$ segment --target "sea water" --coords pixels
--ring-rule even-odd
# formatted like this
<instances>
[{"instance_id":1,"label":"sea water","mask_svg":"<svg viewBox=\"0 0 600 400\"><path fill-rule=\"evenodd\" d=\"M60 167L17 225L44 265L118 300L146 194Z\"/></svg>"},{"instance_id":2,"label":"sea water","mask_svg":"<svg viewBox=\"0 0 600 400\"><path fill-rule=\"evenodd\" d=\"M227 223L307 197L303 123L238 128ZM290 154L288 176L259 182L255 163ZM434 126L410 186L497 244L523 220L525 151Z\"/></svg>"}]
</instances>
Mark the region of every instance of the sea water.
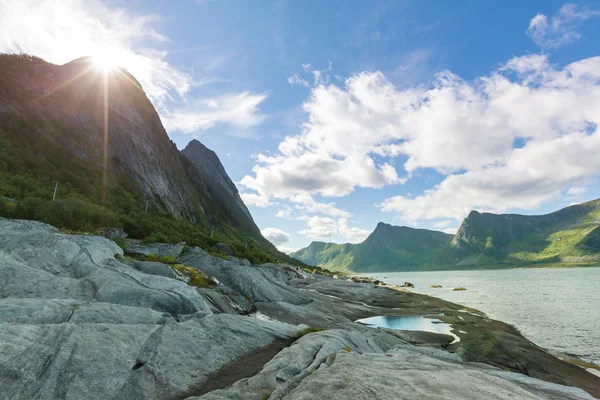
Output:
<instances>
[{"instance_id":1,"label":"sea water","mask_svg":"<svg viewBox=\"0 0 600 400\"><path fill-rule=\"evenodd\" d=\"M477 309L487 314L490 318L513 324L526 338L556 354L580 359L600 365L600 268L537 268L535 269L515 269L505 270L383 273L367 274L391 284L401 284L407 281L415 285L414 291L429 294L453 302ZM466 291L452 291L458 287L465 287ZM430 288L430 285L441 285L442 288Z\"/></svg>"}]
</instances>

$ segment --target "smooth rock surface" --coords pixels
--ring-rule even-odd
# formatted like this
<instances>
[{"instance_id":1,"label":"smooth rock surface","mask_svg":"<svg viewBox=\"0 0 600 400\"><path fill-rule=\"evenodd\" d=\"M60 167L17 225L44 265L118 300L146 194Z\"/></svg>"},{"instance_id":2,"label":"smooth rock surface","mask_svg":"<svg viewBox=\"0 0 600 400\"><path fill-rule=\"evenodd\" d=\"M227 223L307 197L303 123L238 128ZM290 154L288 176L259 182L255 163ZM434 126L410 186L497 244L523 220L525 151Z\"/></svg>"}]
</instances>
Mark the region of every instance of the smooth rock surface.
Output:
<instances>
[{"instance_id":1,"label":"smooth rock surface","mask_svg":"<svg viewBox=\"0 0 600 400\"><path fill-rule=\"evenodd\" d=\"M147 257L153 255L160 257L179 257L184 249L185 243L183 242L176 244L159 243L143 244L139 241L134 241L132 240L129 247L125 250L125 254L135 256L145 256Z\"/></svg>"},{"instance_id":2,"label":"smooth rock surface","mask_svg":"<svg viewBox=\"0 0 600 400\"><path fill-rule=\"evenodd\" d=\"M113 257L123 253L113 242L101 237L62 234L48 225L29 221L0 220L0 364L0 398L23 399L148 399L183 398L193 394L213 373L236 359L279 340L289 340L295 336L300 327L273 321L266 321L244 316L212 313L227 308L237 315L241 308L220 291L211 291L209 296L178 280L156 275L155 265L143 264L139 271Z\"/></svg>"}]
</instances>

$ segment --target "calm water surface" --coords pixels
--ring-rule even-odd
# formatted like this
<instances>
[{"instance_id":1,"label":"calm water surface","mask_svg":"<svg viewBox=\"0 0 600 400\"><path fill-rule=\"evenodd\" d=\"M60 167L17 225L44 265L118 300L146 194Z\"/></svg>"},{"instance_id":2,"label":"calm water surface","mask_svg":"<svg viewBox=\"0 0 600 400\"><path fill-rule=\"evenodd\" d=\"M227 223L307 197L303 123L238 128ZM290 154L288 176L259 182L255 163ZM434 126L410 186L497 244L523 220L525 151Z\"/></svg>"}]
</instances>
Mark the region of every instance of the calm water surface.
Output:
<instances>
[{"instance_id":1,"label":"calm water surface","mask_svg":"<svg viewBox=\"0 0 600 400\"><path fill-rule=\"evenodd\" d=\"M525 336L538 345L558 354L575 357L600 365L600 268L574 268L570 269L523 269L480 271L411 272L368 274L391 284L401 284L406 281L413 283L417 292L430 294L443 299L477 309L486 313L489 317L512 324ZM466 291L452 292L453 287L466 287ZM429 285L443 285L442 289L431 289Z\"/></svg>"},{"instance_id":2,"label":"calm water surface","mask_svg":"<svg viewBox=\"0 0 600 400\"><path fill-rule=\"evenodd\" d=\"M383 327L398 330L422 331L445 334L455 337L452 343L459 342L460 338L452 332L452 325L435 318L420 316L376 316L374 317L366 318L357 320L357 322L374 327Z\"/></svg>"}]
</instances>

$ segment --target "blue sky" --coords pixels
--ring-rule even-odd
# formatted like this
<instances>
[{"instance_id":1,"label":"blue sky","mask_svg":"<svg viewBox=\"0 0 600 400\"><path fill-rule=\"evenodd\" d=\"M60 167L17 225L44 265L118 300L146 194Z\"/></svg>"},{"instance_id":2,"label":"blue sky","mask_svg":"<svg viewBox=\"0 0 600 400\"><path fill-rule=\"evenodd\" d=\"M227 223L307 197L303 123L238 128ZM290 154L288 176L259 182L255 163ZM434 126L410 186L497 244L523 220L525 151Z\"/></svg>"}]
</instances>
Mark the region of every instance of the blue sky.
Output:
<instances>
[{"instance_id":1,"label":"blue sky","mask_svg":"<svg viewBox=\"0 0 600 400\"><path fill-rule=\"evenodd\" d=\"M599 2L527 1L232 1L226 0L176 1L56 1L16 2L0 0L0 51L32 53L59 64L87 54L114 59L137 76L157 108L171 138L181 149L194 137L216 151L265 235L285 250L298 249L313 241L356 242L364 239L379 221L454 232L470 209L495 212L544 213L575 203L600 197L598 185L600 134L596 130L600 115Z\"/></svg>"}]
</instances>

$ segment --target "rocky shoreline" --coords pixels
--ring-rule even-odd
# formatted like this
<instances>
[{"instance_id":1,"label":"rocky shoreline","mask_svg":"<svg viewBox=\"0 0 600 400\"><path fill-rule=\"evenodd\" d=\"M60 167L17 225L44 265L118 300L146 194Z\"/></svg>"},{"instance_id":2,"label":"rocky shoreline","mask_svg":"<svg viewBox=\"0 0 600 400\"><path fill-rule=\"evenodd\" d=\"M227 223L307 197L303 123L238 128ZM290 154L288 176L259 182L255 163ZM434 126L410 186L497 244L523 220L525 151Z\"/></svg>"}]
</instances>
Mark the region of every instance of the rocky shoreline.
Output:
<instances>
[{"instance_id":1,"label":"rocky shoreline","mask_svg":"<svg viewBox=\"0 0 600 400\"><path fill-rule=\"evenodd\" d=\"M512 326L487 318L484 314L429 296L394 289L368 282L357 282L309 274L290 266L270 264L252 266L245 260L225 260L195 248L177 250L175 265L124 258L122 249L113 242L100 236L64 234L40 222L0 219L0 398L23 399L331 399L357 399L532 398L587 399L600 396L600 378L553 356L526 339ZM453 326L452 332L461 339L453 344L453 336L416 331L402 331L368 327L353 321L380 315L409 316L433 316ZM181 272L195 271L207 279L195 285L182 279Z\"/></svg>"}]
</instances>

